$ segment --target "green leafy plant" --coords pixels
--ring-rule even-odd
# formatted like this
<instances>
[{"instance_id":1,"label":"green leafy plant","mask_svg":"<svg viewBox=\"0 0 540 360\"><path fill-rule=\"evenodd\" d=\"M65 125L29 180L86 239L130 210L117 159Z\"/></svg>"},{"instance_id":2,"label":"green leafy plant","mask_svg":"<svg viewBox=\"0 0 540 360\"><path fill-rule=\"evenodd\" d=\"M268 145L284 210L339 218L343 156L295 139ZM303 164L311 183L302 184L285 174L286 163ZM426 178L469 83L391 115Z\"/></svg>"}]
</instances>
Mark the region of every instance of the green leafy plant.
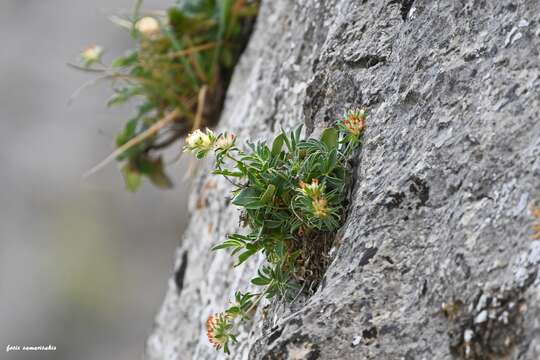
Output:
<instances>
[{"instance_id":1,"label":"green leafy plant","mask_svg":"<svg viewBox=\"0 0 540 360\"><path fill-rule=\"evenodd\" d=\"M283 131L275 138L270 146L263 142L247 142L247 151L237 147L235 135L227 133L217 135L210 130L198 130L189 135L186 141L185 151L191 152L199 158L203 158L211 152L215 153L215 165L214 174L222 175L232 183L234 197L231 203L243 209L242 219L248 230L247 234L232 234L222 243L214 246L212 250L229 249L237 258L237 266L256 254L262 253L266 260L250 283L263 288L259 293L245 293L237 292L235 304L224 312L210 317L222 325L208 326L209 338L214 346L228 352L230 342L236 342L236 337L232 335L234 319L246 319L262 298L286 298L301 284L313 285L319 280L327 264L326 254L329 249L334 232L341 226L345 214L346 196L349 186L350 172L347 159L360 144L366 116L364 110L352 110L347 112L337 126L324 130L320 139L301 139L301 127L289 133Z\"/></svg>"},{"instance_id":2,"label":"green leafy plant","mask_svg":"<svg viewBox=\"0 0 540 360\"><path fill-rule=\"evenodd\" d=\"M83 65L74 67L87 71L102 73L101 79L112 81L114 94L108 102L108 106L116 106L135 98L139 98L136 115L128 121L116 138L117 150L88 173L92 173L114 159L125 163L122 169L128 190L134 191L140 186L142 176L146 176L158 187L170 187L171 183L164 170L161 151L191 130L214 124L219 117L225 92L234 66L245 44L258 9L258 1L234 0L177 0L176 5L163 14L150 14L139 17L139 9L142 1L138 0L134 17L125 19L116 17L113 21L128 30L136 44L135 49L116 59L108 66L102 62L103 49L98 46L90 46L80 55Z\"/></svg>"}]
</instances>

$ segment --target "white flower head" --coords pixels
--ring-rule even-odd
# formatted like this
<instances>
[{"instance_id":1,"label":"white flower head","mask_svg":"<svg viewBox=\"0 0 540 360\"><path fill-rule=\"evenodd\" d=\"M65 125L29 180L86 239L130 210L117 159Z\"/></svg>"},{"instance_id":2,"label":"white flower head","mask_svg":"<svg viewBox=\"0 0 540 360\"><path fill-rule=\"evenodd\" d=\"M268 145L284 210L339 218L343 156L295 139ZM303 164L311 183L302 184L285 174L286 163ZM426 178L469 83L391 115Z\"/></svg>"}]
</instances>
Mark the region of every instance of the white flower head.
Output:
<instances>
[{"instance_id":1,"label":"white flower head","mask_svg":"<svg viewBox=\"0 0 540 360\"><path fill-rule=\"evenodd\" d=\"M191 152L197 154L197 156L202 157L206 155L206 153L212 149L216 140L216 137L212 131L208 129L204 132L198 129L193 132L187 136L185 143L184 150L186 152Z\"/></svg>"},{"instance_id":2,"label":"white flower head","mask_svg":"<svg viewBox=\"0 0 540 360\"><path fill-rule=\"evenodd\" d=\"M218 150L222 150L226 151L233 147L235 145L235 141L236 137L234 134L230 133L225 133L220 135L215 143L215 149Z\"/></svg>"},{"instance_id":3,"label":"white flower head","mask_svg":"<svg viewBox=\"0 0 540 360\"><path fill-rule=\"evenodd\" d=\"M142 18L136 22L135 26L136 30L145 36L151 37L159 33L160 31L160 25L158 21L158 20L153 17L148 16Z\"/></svg>"},{"instance_id":4,"label":"white flower head","mask_svg":"<svg viewBox=\"0 0 540 360\"><path fill-rule=\"evenodd\" d=\"M88 47L81 53L81 57L84 62L86 66L92 65L93 63L100 62L103 54L104 50L103 48L97 45L93 45Z\"/></svg>"}]
</instances>

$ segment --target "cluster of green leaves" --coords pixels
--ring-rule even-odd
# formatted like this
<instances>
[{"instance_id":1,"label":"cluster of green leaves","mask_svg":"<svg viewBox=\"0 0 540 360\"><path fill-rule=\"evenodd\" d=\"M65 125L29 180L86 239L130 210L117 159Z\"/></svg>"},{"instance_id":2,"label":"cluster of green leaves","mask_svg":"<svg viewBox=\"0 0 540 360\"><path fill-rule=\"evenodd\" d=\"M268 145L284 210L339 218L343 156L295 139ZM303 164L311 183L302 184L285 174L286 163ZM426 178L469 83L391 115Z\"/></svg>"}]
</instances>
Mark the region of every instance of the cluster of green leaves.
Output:
<instances>
[{"instance_id":1,"label":"cluster of green leaves","mask_svg":"<svg viewBox=\"0 0 540 360\"><path fill-rule=\"evenodd\" d=\"M325 129L320 140L314 139L300 140L301 128L297 129L289 134L283 132L277 136L270 147L263 142L248 143L249 153L245 153L237 147L216 151L216 168L213 173L223 175L230 179L248 179L243 185L236 183L235 196L232 203L243 209L247 226L251 231L248 235L235 234L229 235L228 239L213 249L231 248L234 254L238 254L239 265L255 253L262 251L274 266L272 271L263 271L265 275L253 280L260 283L271 274L270 278L278 279L282 277L280 269L288 269L294 261L283 261L296 257L290 251L292 241L300 235L313 231L335 231L340 225L348 174L346 159L351 149L348 142L339 142L339 131L333 128ZM227 166L227 160L232 160L233 170Z\"/></svg>"},{"instance_id":2,"label":"cluster of green leaves","mask_svg":"<svg viewBox=\"0 0 540 360\"><path fill-rule=\"evenodd\" d=\"M171 183L164 171L162 151L192 129L202 127L216 121L221 110L222 100L233 68L245 43L258 8L257 1L233 0L179 0L163 15L152 15L140 16L137 10L134 16L128 19L117 19L116 22L128 29L136 44L135 49L115 60L108 66L101 62L102 48L96 47L87 49L83 55L86 70L104 72L102 78L113 81L114 94L107 104L110 106L122 104L131 99L138 98L138 107L136 115L128 121L116 138L116 145L119 149L134 139L141 139L117 156L117 160L126 163L122 169L128 190L134 191L140 186L142 176L146 176L158 187L170 187ZM152 127L174 111L178 114L165 126L154 133Z\"/></svg>"},{"instance_id":3,"label":"cluster of green leaves","mask_svg":"<svg viewBox=\"0 0 540 360\"><path fill-rule=\"evenodd\" d=\"M298 284L295 279L304 259L302 249L320 233L334 232L341 226L350 175L347 159L359 145L361 132L351 133L349 125L325 129L319 139L301 139L301 127L289 133L282 131L269 146L265 142L247 143L248 152L241 149L231 140L230 134L215 135L211 130L205 134L198 132L189 137L187 149L202 158L213 148L216 158L214 174L225 176L234 186L232 203L243 210L242 220L249 230L247 234L230 234L224 242L214 247L213 250L229 249L237 259L236 266L241 264L255 254L262 253L267 261L257 272L257 276L250 280L253 285L264 287L260 293L237 293L235 304L225 312L230 322L238 315L244 320L261 298L287 297ZM363 128L365 113L349 112L346 120L354 113L361 115L352 122Z\"/></svg>"}]
</instances>

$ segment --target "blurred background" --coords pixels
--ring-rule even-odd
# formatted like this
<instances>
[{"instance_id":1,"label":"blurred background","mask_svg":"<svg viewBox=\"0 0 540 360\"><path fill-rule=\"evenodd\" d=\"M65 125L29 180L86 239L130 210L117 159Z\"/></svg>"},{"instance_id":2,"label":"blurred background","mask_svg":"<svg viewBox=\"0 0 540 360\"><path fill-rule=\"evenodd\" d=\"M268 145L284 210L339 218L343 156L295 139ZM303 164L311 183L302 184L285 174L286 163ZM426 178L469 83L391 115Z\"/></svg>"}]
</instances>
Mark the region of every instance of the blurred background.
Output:
<instances>
[{"instance_id":1,"label":"blurred background","mask_svg":"<svg viewBox=\"0 0 540 360\"><path fill-rule=\"evenodd\" d=\"M107 109L104 104L111 94L109 84L102 83L83 91L71 105L67 107L67 99L81 85L95 76L67 68L66 62L75 61L80 51L94 42L108 49L104 56L106 63L132 46L129 34L109 21L107 16L130 11L135 0L0 0L0 15L0 299L0 359L116 359L142 359L145 340L164 295L168 278L172 271L174 252L186 223L186 196L188 184L182 179L181 162L170 165L167 171L174 177L175 189L167 191L159 190L146 183L137 194L127 193L115 163L84 181L81 175L113 151L113 135L133 112L131 107ZM54 345L58 350L49 352L4 352L8 345ZM145 0L143 9L166 9L173 1Z\"/></svg>"}]
</instances>

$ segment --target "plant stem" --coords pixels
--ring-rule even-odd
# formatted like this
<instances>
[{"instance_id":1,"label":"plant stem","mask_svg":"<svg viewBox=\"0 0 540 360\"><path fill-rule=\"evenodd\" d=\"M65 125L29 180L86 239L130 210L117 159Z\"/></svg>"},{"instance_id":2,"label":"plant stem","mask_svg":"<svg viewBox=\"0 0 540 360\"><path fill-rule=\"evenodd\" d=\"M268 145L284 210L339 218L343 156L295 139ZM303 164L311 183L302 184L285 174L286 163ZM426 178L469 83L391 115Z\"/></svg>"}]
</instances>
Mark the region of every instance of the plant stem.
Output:
<instances>
[{"instance_id":1,"label":"plant stem","mask_svg":"<svg viewBox=\"0 0 540 360\"><path fill-rule=\"evenodd\" d=\"M271 284L269 285L268 285L264 291L258 295L257 299L255 300L248 310L246 310L246 314L252 311L258 304L263 297L267 293L269 289Z\"/></svg>"},{"instance_id":2,"label":"plant stem","mask_svg":"<svg viewBox=\"0 0 540 360\"><path fill-rule=\"evenodd\" d=\"M237 163L241 162L233 156L229 154L231 153L227 152L226 156L230 159Z\"/></svg>"},{"instance_id":3,"label":"plant stem","mask_svg":"<svg viewBox=\"0 0 540 360\"><path fill-rule=\"evenodd\" d=\"M119 147L102 161L87 172L82 178L86 178L100 170L109 163L129 149L138 144L157 133L161 129L168 124L174 120L180 115L180 111L176 109L163 118L146 130Z\"/></svg>"},{"instance_id":4,"label":"plant stem","mask_svg":"<svg viewBox=\"0 0 540 360\"><path fill-rule=\"evenodd\" d=\"M143 0L136 0L134 7L133 16L133 21L139 20L138 19L139 15L141 6L142 6Z\"/></svg>"}]
</instances>

